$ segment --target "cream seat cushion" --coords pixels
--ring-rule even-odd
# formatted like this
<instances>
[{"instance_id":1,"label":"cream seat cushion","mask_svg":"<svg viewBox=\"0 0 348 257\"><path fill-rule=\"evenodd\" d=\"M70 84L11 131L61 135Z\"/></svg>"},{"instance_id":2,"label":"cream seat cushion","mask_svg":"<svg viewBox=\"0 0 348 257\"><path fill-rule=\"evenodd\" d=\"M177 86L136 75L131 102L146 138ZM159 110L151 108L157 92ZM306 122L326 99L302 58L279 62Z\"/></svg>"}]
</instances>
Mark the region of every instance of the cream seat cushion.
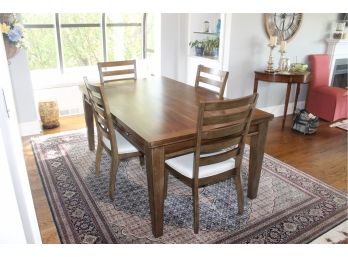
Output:
<instances>
[{"instance_id":1,"label":"cream seat cushion","mask_svg":"<svg viewBox=\"0 0 348 257\"><path fill-rule=\"evenodd\" d=\"M138 151L133 145L116 130L115 130L117 146L118 150L118 154L133 153ZM111 145L109 139L103 137L103 141L105 145L106 145L108 149L111 149Z\"/></svg>"},{"instance_id":2,"label":"cream seat cushion","mask_svg":"<svg viewBox=\"0 0 348 257\"><path fill-rule=\"evenodd\" d=\"M173 158L166 160L165 163L172 168L183 175L189 178L193 178L193 167L194 155L195 154L192 153L188 154ZM199 167L199 178L209 177L229 170L234 168L235 166L235 162L234 158L232 158L221 162L209 165ZM218 153L212 153L214 154L210 154L202 155L202 157L213 155Z\"/></svg>"}]
</instances>

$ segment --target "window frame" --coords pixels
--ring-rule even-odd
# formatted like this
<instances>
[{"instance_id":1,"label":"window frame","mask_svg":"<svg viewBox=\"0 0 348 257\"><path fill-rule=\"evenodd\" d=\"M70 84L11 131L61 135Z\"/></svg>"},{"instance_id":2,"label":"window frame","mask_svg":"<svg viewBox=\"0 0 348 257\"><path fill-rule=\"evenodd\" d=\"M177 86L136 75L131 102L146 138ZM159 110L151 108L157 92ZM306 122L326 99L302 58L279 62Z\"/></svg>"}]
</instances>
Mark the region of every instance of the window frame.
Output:
<instances>
[{"instance_id":1,"label":"window frame","mask_svg":"<svg viewBox=\"0 0 348 257\"><path fill-rule=\"evenodd\" d=\"M142 22L138 23L106 23L106 13L101 13L101 18L100 23L83 23L65 24L61 24L60 13L54 13L54 24L33 24L27 23L23 25L24 28L33 29L37 29L50 28L55 30L56 38L55 44L56 44L58 56L59 68L61 74L64 74L65 66L64 67L63 49L61 35L61 28L84 28L88 27L99 28L101 29L102 37L103 61L107 61L107 48L106 27L125 27L130 26L141 27L142 31L142 59L146 59L146 53L155 51L152 49L147 49L146 39L147 37L146 33L146 29L147 13L143 13Z\"/></svg>"}]
</instances>

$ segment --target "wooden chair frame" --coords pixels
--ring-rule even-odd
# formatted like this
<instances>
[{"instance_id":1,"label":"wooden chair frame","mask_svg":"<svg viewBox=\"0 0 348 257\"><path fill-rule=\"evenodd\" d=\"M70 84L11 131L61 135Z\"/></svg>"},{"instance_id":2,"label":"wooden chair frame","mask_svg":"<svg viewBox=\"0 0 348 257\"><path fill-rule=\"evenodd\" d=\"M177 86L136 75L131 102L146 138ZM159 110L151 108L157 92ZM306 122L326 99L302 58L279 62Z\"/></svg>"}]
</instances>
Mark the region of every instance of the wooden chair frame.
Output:
<instances>
[{"instance_id":1,"label":"wooden chair frame","mask_svg":"<svg viewBox=\"0 0 348 257\"><path fill-rule=\"evenodd\" d=\"M215 69L203 66L204 65L198 65L195 83L195 87L198 87L200 83L205 83L213 86L218 88L219 89L218 94L219 95L219 99L223 99L223 97L228 77L229 73L230 72L224 71L222 71ZM203 75L204 73L216 76L220 78L220 80L212 79L214 78L209 78Z\"/></svg>"},{"instance_id":2,"label":"wooden chair frame","mask_svg":"<svg viewBox=\"0 0 348 257\"><path fill-rule=\"evenodd\" d=\"M113 199L115 190L116 178L118 167L120 160L129 158L139 156L143 157L141 153L139 152L120 154L118 152L117 142L108 102L105 96L104 89L104 85L98 86L93 85L89 83L86 77L84 77L84 82L87 89L90 104L91 104L96 125L97 129L98 141L96 153L96 164L95 162L96 175L99 176L100 172L101 156L103 148L112 158L111 165L110 175L109 182L109 194L111 199ZM110 141L110 150L103 140L103 136Z\"/></svg>"},{"instance_id":3,"label":"wooden chair frame","mask_svg":"<svg viewBox=\"0 0 348 257\"><path fill-rule=\"evenodd\" d=\"M249 96L233 100L222 100L200 103L197 121L197 136L193 164L193 178L186 177L166 164L166 169L170 171L173 175L192 188L194 216L194 232L198 234L199 226L199 201L198 188L202 186L219 182L227 179L233 177L237 189L238 209L239 214L243 213L244 205L243 189L241 181L240 172L246 139L249 129L253 112L259 95L256 93ZM235 167L225 172L207 177L199 178L199 167L217 163L230 159L235 158ZM167 193L168 175L166 171L165 174L165 196ZM207 156L205 154L213 154L215 155Z\"/></svg>"},{"instance_id":4,"label":"wooden chair frame","mask_svg":"<svg viewBox=\"0 0 348 257\"><path fill-rule=\"evenodd\" d=\"M136 64L136 60L126 60L122 61L101 62L97 62L99 72L100 80L101 83L105 83L122 80L127 80L132 79L136 80L137 78ZM122 68L122 66L132 66L132 68L119 69L115 70L106 70L109 68ZM123 75L130 75L130 77L125 78L121 78L107 79L110 77L121 76Z\"/></svg>"}]
</instances>

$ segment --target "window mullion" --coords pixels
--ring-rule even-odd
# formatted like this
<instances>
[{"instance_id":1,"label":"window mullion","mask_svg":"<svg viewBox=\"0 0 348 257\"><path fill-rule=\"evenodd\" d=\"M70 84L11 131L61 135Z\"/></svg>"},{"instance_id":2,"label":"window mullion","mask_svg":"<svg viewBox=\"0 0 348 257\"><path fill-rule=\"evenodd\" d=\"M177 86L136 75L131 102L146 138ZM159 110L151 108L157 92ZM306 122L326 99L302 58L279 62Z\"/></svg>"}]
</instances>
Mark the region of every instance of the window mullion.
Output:
<instances>
[{"instance_id":1,"label":"window mullion","mask_svg":"<svg viewBox=\"0 0 348 257\"><path fill-rule=\"evenodd\" d=\"M143 59L146 59L146 49L147 45L146 42L147 44L146 35L146 21L147 15L145 12L143 15L142 32L143 32L142 35L142 47Z\"/></svg>"},{"instance_id":2,"label":"window mullion","mask_svg":"<svg viewBox=\"0 0 348 257\"><path fill-rule=\"evenodd\" d=\"M106 40L106 20L105 13L102 13L102 20L101 24L102 32L102 37L103 53L103 57L105 63L107 61L107 57Z\"/></svg>"},{"instance_id":3,"label":"window mullion","mask_svg":"<svg viewBox=\"0 0 348 257\"><path fill-rule=\"evenodd\" d=\"M64 73L63 57L62 46L61 37L60 24L59 15L57 12L55 15L56 37L57 36L58 54L59 58L60 70L61 73Z\"/></svg>"}]
</instances>

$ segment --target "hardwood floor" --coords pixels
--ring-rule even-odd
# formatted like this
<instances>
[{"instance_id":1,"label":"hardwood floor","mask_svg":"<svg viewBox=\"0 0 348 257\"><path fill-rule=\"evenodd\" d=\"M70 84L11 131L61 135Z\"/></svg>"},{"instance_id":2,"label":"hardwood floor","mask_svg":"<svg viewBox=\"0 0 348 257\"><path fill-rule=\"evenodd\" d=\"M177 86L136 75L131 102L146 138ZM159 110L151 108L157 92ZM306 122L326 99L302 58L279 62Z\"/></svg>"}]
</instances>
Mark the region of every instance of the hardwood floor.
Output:
<instances>
[{"instance_id":1,"label":"hardwood floor","mask_svg":"<svg viewBox=\"0 0 348 257\"><path fill-rule=\"evenodd\" d=\"M42 239L42 242L51 244L56 243L60 243L60 241L51 213L41 181L37 168L30 142L30 137L22 137L24 155L33 199L39 226ZM51 134L66 131L78 129L85 127L84 116L81 115L77 116L61 117L60 120L60 127L54 129L44 130L41 134Z\"/></svg>"},{"instance_id":2,"label":"hardwood floor","mask_svg":"<svg viewBox=\"0 0 348 257\"><path fill-rule=\"evenodd\" d=\"M348 192L347 185L347 132L338 128L330 128L328 122L321 121L320 127L318 131L315 135L304 135L294 132L290 129L292 117L290 114L286 121L285 128L281 130L282 121L282 117L275 118L270 124L265 152L282 161L293 166L322 181L342 191ZM30 137L24 137L23 140L24 155L26 162L29 179L43 243L60 243L59 238L41 182L37 169L30 143ZM60 117L61 127L49 130L44 130L42 134L50 134L77 129L85 127L84 118L83 114L78 116Z\"/></svg>"}]
</instances>

